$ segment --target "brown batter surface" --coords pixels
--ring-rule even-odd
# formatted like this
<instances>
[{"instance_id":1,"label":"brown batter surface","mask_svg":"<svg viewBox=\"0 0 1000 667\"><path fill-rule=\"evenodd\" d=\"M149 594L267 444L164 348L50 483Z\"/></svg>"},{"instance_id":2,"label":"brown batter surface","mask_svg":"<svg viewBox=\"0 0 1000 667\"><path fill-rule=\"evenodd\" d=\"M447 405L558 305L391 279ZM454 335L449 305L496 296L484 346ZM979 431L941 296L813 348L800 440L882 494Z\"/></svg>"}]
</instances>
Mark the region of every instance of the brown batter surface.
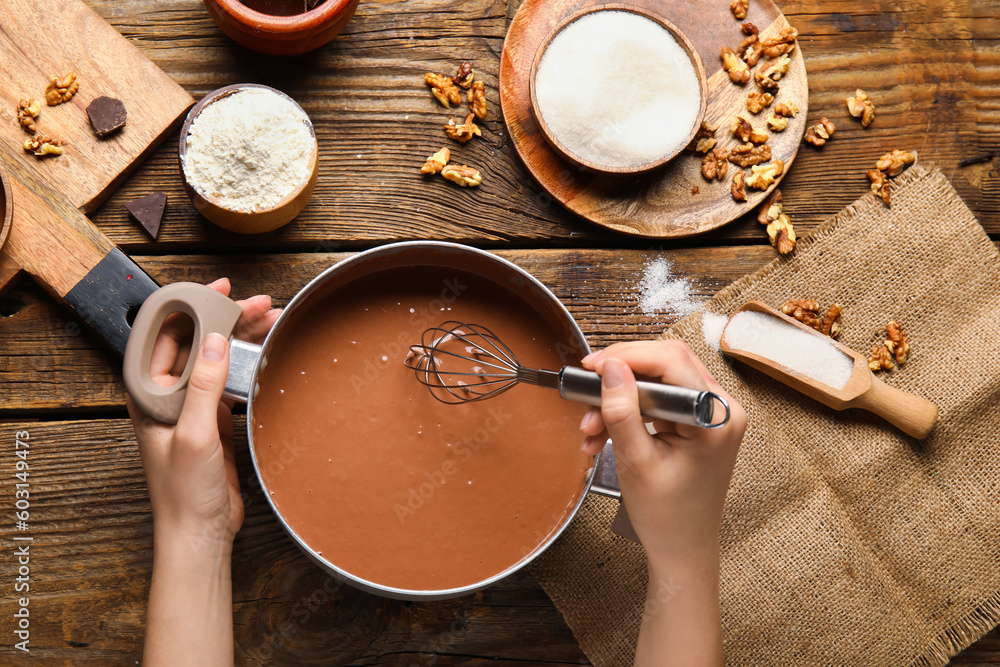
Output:
<instances>
[{"instance_id":1,"label":"brown batter surface","mask_svg":"<svg viewBox=\"0 0 1000 667\"><path fill-rule=\"evenodd\" d=\"M499 284L463 271L433 266L386 270L347 285L293 313L271 349L253 408L254 447L267 491L290 527L327 561L356 576L381 585L410 590L442 590L472 585L508 569L536 550L563 523L579 499L592 458L581 453L578 425L586 407L561 400L557 392L523 384L497 397L471 404L449 405L438 402L403 363L410 345L419 342L423 330L451 319L482 324L493 330L514 350L522 364L553 369L578 361L581 350L566 356L566 343L529 305Z\"/></svg>"}]
</instances>

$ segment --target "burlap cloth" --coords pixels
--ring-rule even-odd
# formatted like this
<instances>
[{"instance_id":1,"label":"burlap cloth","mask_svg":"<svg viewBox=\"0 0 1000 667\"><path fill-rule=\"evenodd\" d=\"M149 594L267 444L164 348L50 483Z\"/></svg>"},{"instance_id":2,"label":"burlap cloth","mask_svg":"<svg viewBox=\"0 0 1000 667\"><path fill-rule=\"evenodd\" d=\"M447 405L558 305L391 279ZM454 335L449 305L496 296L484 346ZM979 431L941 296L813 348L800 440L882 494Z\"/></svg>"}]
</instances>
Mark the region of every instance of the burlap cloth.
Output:
<instances>
[{"instance_id":1,"label":"burlap cloth","mask_svg":"<svg viewBox=\"0 0 1000 667\"><path fill-rule=\"evenodd\" d=\"M745 407L750 418L728 497L722 532L721 599L727 665L942 665L1000 622L1000 255L943 175L914 167L897 180L890 210L868 194L827 222L788 259L781 258L721 291L703 310L727 315L752 298L778 307L789 297L844 304L842 343L865 354L884 336L887 319L896 318L912 337L912 352L906 366L881 375L888 384L927 397L940 407L940 421L928 439L916 442L871 414L859 410L833 411L714 351L704 341L700 311L679 322L664 335L686 340L715 376ZM643 548L608 531L618 503L592 495L566 533L533 567L534 574L565 617L588 657L597 665L631 665L647 584Z\"/></svg>"}]
</instances>

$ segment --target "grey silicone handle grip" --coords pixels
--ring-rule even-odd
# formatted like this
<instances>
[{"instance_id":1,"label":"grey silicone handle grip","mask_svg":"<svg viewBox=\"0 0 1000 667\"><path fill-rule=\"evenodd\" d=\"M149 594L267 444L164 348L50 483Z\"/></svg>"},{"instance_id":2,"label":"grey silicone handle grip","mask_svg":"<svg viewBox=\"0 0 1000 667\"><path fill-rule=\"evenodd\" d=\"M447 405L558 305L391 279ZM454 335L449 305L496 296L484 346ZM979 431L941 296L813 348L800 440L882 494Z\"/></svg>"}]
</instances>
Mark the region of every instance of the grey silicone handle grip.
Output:
<instances>
[{"instance_id":1,"label":"grey silicone handle grip","mask_svg":"<svg viewBox=\"0 0 1000 667\"><path fill-rule=\"evenodd\" d=\"M641 381L637 383L640 410L644 416L707 428L719 428L727 423L730 415L728 404L723 398L711 392L658 383ZM595 406L601 406L601 377L596 373L573 367L567 366L560 371L559 393L563 398ZM713 422L714 404L718 400L725 409L725 416L721 421Z\"/></svg>"},{"instance_id":2,"label":"grey silicone handle grip","mask_svg":"<svg viewBox=\"0 0 1000 667\"><path fill-rule=\"evenodd\" d=\"M197 353L192 353L179 380L169 388L154 383L150 374L151 356L155 340L166 317L177 312L187 314L194 322L193 347L197 351L206 336L213 331L230 338L243 309L233 301L211 288L196 283L176 283L157 289L143 304L136 317L126 345L123 370L125 387L138 406L152 418L165 423L176 423L184 403L188 383Z\"/></svg>"}]
</instances>

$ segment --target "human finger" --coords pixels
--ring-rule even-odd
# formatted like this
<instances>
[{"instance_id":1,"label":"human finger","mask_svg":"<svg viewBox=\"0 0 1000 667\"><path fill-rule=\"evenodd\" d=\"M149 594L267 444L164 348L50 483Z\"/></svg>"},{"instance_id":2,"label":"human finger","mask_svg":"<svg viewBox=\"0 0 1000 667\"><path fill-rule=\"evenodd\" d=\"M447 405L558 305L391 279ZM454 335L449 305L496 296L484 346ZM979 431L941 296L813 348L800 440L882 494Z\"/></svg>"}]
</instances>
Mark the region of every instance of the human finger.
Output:
<instances>
[{"instance_id":1,"label":"human finger","mask_svg":"<svg viewBox=\"0 0 1000 667\"><path fill-rule=\"evenodd\" d=\"M658 341L638 341L613 344L592 357L586 358L585 365L599 373L608 359L616 358L628 364L635 374L655 378L669 384L701 390L707 390L710 376L701 362L684 342L673 340L660 340Z\"/></svg>"},{"instance_id":2,"label":"human finger","mask_svg":"<svg viewBox=\"0 0 1000 667\"><path fill-rule=\"evenodd\" d=\"M190 317L177 312L166 317L155 340L151 356L150 369L151 377L160 384L168 386L177 381L169 379L180 377L188 361L193 324ZM232 288L228 278L220 278L207 286L227 296Z\"/></svg>"},{"instance_id":3,"label":"human finger","mask_svg":"<svg viewBox=\"0 0 1000 667\"><path fill-rule=\"evenodd\" d=\"M602 365L602 402L601 411L604 423L614 445L616 458L622 458L629 463L648 459L653 452L653 444L639 410L636 381L628 365L615 357L609 357Z\"/></svg>"},{"instance_id":4,"label":"human finger","mask_svg":"<svg viewBox=\"0 0 1000 667\"><path fill-rule=\"evenodd\" d=\"M203 442L205 433L218 433L218 411L228 372L229 349L227 339L220 334L213 332L207 335L201 346L189 379L184 404L175 431L175 440L187 444L195 444Z\"/></svg>"},{"instance_id":5,"label":"human finger","mask_svg":"<svg viewBox=\"0 0 1000 667\"><path fill-rule=\"evenodd\" d=\"M265 295L258 295L248 299L235 302L244 310L234 331L234 337L253 343L260 343L274 325L281 313L282 309L272 308L272 297Z\"/></svg>"}]
</instances>

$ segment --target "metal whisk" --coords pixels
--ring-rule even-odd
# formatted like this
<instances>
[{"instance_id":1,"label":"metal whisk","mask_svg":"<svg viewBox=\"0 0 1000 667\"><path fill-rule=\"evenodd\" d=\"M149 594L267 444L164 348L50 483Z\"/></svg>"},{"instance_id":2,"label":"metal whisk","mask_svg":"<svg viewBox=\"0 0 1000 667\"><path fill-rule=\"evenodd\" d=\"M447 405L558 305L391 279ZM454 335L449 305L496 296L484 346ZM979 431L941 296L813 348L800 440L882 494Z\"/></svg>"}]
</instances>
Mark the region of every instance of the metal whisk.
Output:
<instances>
[{"instance_id":1,"label":"metal whisk","mask_svg":"<svg viewBox=\"0 0 1000 667\"><path fill-rule=\"evenodd\" d=\"M521 382L558 390L562 398L596 406L601 406L601 377L596 373L567 365L558 371L529 368L521 365L513 351L486 326L449 321L423 332L420 344L412 346L404 364L415 372L416 378L429 389L435 398L446 403L464 403L486 399L507 391ZM728 422L731 408L723 398L714 393L659 383L640 381L638 385L639 404L643 416L708 428L719 428ZM724 407L725 415L721 421L713 424L716 400Z\"/></svg>"}]
</instances>

